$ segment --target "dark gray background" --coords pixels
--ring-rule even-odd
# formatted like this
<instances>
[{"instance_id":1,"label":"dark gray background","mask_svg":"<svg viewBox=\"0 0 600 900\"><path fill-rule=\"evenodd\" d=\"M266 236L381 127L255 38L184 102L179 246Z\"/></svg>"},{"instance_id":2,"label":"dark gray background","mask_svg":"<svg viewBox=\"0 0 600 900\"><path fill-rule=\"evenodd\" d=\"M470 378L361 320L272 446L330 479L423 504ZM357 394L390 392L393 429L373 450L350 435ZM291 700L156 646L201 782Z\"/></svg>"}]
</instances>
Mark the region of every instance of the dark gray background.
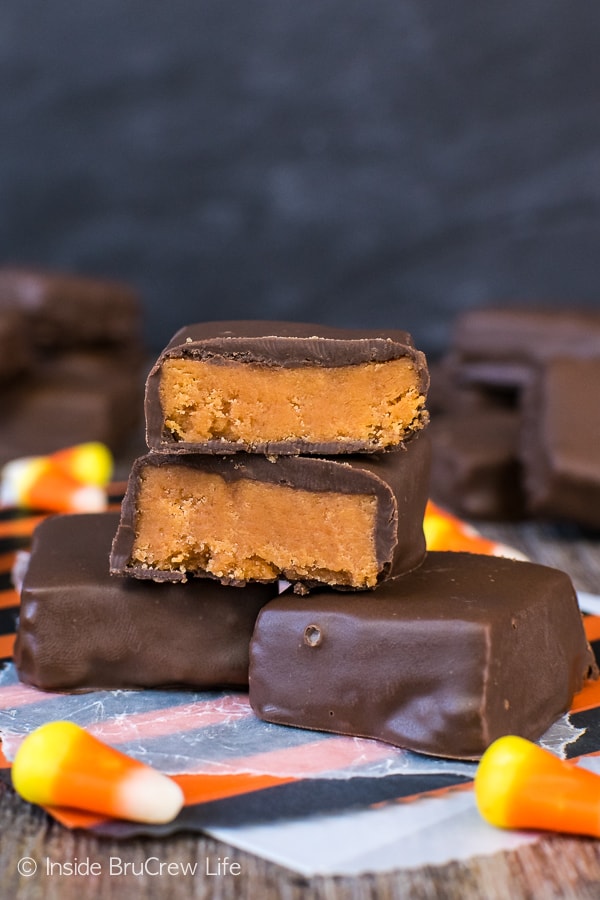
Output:
<instances>
[{"instance_id":1,"label":"dark gray background","mask_svg":"<svg viewBox=\"0 0 600 900\"><path fill-rule=\"evenodd\" d=\"M22 262L131 279L146 301L146 340L156 350L185 322L221 318L273 318L409 328L422 348L435 355L445 346L454 316L462 308L510 300L595 305L599 302L600 190L600 4L572 0L504 0L498 3L463 0L315 0L3 0L0 10L0 263Z\"/></svg>"}]
</instances>

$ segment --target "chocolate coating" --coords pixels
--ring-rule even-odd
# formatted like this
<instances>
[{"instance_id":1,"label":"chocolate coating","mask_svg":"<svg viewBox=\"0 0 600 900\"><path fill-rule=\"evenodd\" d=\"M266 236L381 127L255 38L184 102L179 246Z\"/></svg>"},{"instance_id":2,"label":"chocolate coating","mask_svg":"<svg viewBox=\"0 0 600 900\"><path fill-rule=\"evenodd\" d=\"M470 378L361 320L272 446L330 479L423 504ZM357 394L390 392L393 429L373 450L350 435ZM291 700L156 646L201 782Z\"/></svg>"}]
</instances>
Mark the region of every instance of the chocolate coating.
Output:
<instances>
[{"instance_id":1,"label":"chocolate coating","mask_svg":"<svg viewBox=\"0 0 600 900\"><path fill-rule=\"evenodd\" d=\"M408 575L389 581L370 593L342 595L322 591L301 599L286 594L266 605L257 620L250 652L250 702L257 715L269 722L379 739L415 751L456 758L478 758L495 738L511 733L535 740L566 710L588 675L598 676L593 656L586 640L573 586L565 572L535 564L468 553L429 553L421 568Z\"/></svg>"},{"instance_id":2,"label":"chocolate coating","mask_svg":"<svg viewBox=\"0 0 600 900\"><path fill-rule=\"evenodd\" d=\"M248 674L248 647L255 619L261 607L277 593L274 586L254 585L243 588L225 587L213 581L199 581L186 585L162 584L110 577L108 563L110 547L118 522L118 513L58 516L46 519L34 532L30 563L24 579L14 659L20 680L45 690L67 691L130 688L246 686Z\"/></svg>"},{"instance_id":3,"label":"chocolate coating","mask_svg":"<svg viewBox=\"0 0 600 900\"><path fill-rule=\"evenodd\" d=\"M113 544L111 556L111 572L118 574L162 581L180 581L191 575L213 577L203 570L188 572L150 568L132 563L132 553L136 534L140 480L146 466L177 466L217 474L227 481L245 479L307 491L373 495L378 502L375 541L380 580L409 571L422 563L425 553L425 542L422 524L429 488L430 442L426 431L419 434L396 452L327 458L285 456L270 458L257 454L237 454L233 456L215 456L195 454L174 455L152 452L136 460L132 468L122 506L121 519Z\"/></svg>"},{"instance_id":4,"label":"chocolate coating","mask_svg":"<svg viewBox=\"0 0 600 900\"><path fill-rule=\"evenodd\" d=\"M344 329L315 324L268 321L226 321L191 324L180 329L171 340L151 370L147 380L145 406L147 444L150 448L168 452L195 452L219 454L241 452L250 449L253 453L288 454L308 453L325 456L337 453L369 452L374 448L364 441L325 442L289 441L256 442L251 448L223 439L200 442L176 442L165 427L159 391L162 363L166 358L218 359L231 360L273 367L339 367L371 362L383 362L409 356L417 370L420 394L426 395L429 384L429 374L424 354L415 348L411 335L401 330L370 330ZM421 422L426 423L428 414L422 409Z\"/></svg>"}]
</instances>

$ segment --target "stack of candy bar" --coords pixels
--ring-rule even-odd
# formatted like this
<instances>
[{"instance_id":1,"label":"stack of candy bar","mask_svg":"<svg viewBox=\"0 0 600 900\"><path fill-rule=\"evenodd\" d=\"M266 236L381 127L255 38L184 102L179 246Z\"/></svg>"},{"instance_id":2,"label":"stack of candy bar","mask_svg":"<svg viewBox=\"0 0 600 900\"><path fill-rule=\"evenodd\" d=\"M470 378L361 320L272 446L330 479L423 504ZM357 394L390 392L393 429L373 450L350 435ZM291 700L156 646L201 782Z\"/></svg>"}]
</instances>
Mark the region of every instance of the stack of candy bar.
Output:
<instances>
[{"instance_id":1,"label":"stack of candy bar","mask_svg":"<svg viewBox=\"0 0 600 900\"><path fill-rule=\"evenodd\" d=\"M568 521L590 529L600 529L600 409L596 396L600 373L600 312L505 307L473 310L458 318L448 353L432 374L432 498L456 513L470 518L504 519L539 518Z\"/></svg>"},{"instance_id":2,"label":"stack of candy bar","mask_svg":"<svg viewBox=\"0 0 600 900\"><path fill-rule=\"evenodd\" d=\"M78 690L99 687L190 685L205 687L249 684L250 703L258 716L271 722L380 739L420 752L476 759L499 734L513 733L536 739L570 704L572 697L595 668L570 579L563 572L524 562L455 552L426 552L423 525L429 486L428 370L425 358L404 331L354 331L289 323L228 321L182 328L162 353L148 376L145 407L149 452L134 462L118 523L113 515L55 517L37 530L22 593L22 611L15 658L21 679L43 688Z\"/></svg>"},{"instance_id":3,"label":"stack of candy bar","mask_svg":"<svg viewBox=\"0 0 600 900\"><path fill-rule=\"evenodd\" d=\"M354 332L316 326L253 322L199 325L183 328L172 340L149 374L146 395L147 440L152 451L135 462L123 506L122 522L113 547L112 568L115 573L168 581L186 580L190 574L212 577L227 585L288 579L298 591L319 583L347 589L373 588L384 578L412 570L422 562L425 551L422 523L428 490L429 444L418 435L426 421L424 406L428 380L426 361L405 332Z\"/></svg>"},{"instance_id":4,"label":"stack of candy bar","mask_svg":"<svg viewBox=\"0 0 600 900\"><path fill-rule=\"evenodd\" d=\"M23 455L51 453L63 447L90 441L101 441L117 452L126 445L139 418L141 390L143 385L144 359L141 335L139 297L129 286L116 282L53 272L3 267L0 271L0 402L2 406L0 425L0 464Z\"/></svg>"}]
</instances>

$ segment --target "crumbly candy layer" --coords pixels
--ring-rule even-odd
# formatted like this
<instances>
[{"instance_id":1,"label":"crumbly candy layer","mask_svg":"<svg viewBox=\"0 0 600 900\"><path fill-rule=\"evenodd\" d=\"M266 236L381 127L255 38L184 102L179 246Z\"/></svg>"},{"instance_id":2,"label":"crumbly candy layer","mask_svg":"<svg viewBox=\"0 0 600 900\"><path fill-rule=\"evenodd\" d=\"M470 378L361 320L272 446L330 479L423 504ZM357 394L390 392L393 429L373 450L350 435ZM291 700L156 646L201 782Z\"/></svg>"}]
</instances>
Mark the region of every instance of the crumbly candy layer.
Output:
<instances>
[{"instance_id":1,"label":"crumbly candy layer","mask_svg":"<svg viewBox=\"0 0 600 900\"><path fill-rule=\"evenodd\" d=\"M281 577L291 580L315 579L323 583L367 588L376 586L379 570L375 546L377 502L373 496L303 490L246 479L228 481L216 474L179 466L148 466L141 474L137 503L138 515L131 563L164 570L207 573L225 582L268 581Z\"/></svg>"},{"instance_id":2,"label":"crumbly candy layer","mask_svg":"<svg viewBox=\"0 0 600 900\"><path fill-rule=\"evenodd\" d=\"M161 403L166 427L176 441L198 442L222 439L251 446L267 442L296 440L315 442L336 442L363 441L375 448L396 446L412 433L422 427L425 398L419 388L419 375L412 360L404 357L387 361L335 367L312 366L291 368L244 363L233 360L202 360L187 358L166 358L162 365L160 388Z\"/></svg>"}]
</instances>

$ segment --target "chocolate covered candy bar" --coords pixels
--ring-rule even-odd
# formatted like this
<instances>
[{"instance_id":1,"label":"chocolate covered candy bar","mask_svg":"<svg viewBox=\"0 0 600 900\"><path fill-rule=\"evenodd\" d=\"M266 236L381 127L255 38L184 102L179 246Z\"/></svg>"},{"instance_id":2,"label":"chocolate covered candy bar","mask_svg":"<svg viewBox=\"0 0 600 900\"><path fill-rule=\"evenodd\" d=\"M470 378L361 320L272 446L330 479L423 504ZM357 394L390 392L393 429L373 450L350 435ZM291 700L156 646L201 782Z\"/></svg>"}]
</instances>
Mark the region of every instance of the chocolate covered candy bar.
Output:
<instances>
[{"instance_id":1,"label":"chocolate covered candy bar","mask_svg":"<svg viewBox=\"0 0 600 900\"><path fill-rule=\"evenodd\" d=\"M109 343L129 343L133 335L139 333L140 298L131 287L116 281L42 270L14 268L1 268L0 273L0 310L17 310L26 315L33 342L40 347L77 347L82 344Z\"/></svg>"},{"instance_id":2,"label":"chocolate covered candy bar","mask_svg":"<svg viewBox=\"0 0 600 900\"><path fill-rule=\"evenodd\" d=\"M32 359L32 348L29 337L26 318L15 311L0 309L0 385L9 381L31 366Z\"/></svg>"},{"instance_id":3,"label":"chocolate covered candy bar","mask_svg":"<svg viewBox=\"0 0 600 900\"><path fill-rule=\"evenodd\" d=\"M516 307L504 307L472 310L459 317L453 333L453 348L451 356L456 375L455 380L461 389L479 390L485 393L491 403L499 394L512 395L512 404L515 409L520 409L522 395L529 389L538 367L555 358L589 359L600 358L600 312L589 310Z\"/></svg>"},{"instance_id":4,"label":"chocolate covered candy bar","mask_svg":"<svg viewBox=\"0 0 600 900\"><path fill-rule=\"evenodd\" d=\"M426 431L394 453L337 458L295 457L267 457L255 454L224 456L150 453L134 462L110 559L113 573L160 580L184 580L190 575L208 576L233 584L282 578L301 585L324 583L347 589L371 588L387 577L413 569L421 563L425 550L422 522L427 498L430 450Z\"/></svg>"},{"instance_id":5,"label":"chocolate covered candy bar","mask_svg":"<svg viewBox=\"0 0 600 900\"><path fill-rule=\"evenodd\" d=\"M478 758L492 741L508 732L536 740L570 706L573 696L589 675L598 676L593 656L586 640L573 586L565 572L535 564L474 554L430 552L422 566L410 575L390 580L373 592L341 595L325 590L303 598L285 595L265 605L257 620L250 650L250 703L258 716L269 722L378 739L415 751L455 758Z\"/></svg>"},{"instance_id":6,"label":"chocolate covered candy bar","mask_svg":"<svg viewBox=\"0 0 600 900\"><path fill-rule=\"evenodd\" d=\"M248 647L256 616L263 605L275 595L274 586L253 585L242 588L225 587L213 581L197 581L188 585L162 584L110 577L108 563L110 547L118 522L118 513L55 516L44 521L34 532L31 556L22 589L19 627L15 648L15 664L21 680L44 690L69 691L127 688L246 686L248 675Z\"/></svg>"},{"instance_id":7,"label":"chocolate covered candy bar","mask_svg":"<svg viewBox=\"0 0 600 900\"><path fill-rule=\"evenodd\" d=\"M453 331L452 344L461 362L500 362L515 365L514 373L519 374L518 365L524 363L528 365L555 357L568 355L579 358L591 358L600 356L600 312L589 310L513 307L474 309L459 317Z\"/></svg>"},{"instance_id":8,"label":"chocolate covered candy bar","mask_svg":"<svg viewBox=\"0 0 600 900\"><path fill-rule=\"evenodd\" d=\"M600 359L555 358L539 368L536 377L522 397L523 424L520 451L529 511L534 515L570 520L595 529L600 528L600 408L598 402L598 387L600 383Z\"/></svg>"},{"instance_id":9,"label":"chocolate covered candy bar","mask_svg":"<svg viewBox=\"0 0 600 900\"><path fill-rule=\"evenodd\" d=\"M414 347L411 336L401 331L339 329L320 325L251 321L199 323L180 329L163 352L148 376L146 395L147 446L163 451L215 453L219 454L246 451L273 454L306 454L329 455L395 448L427 423L425 401L429 377L424 355Z\"/></svg>"},{"instance_id":10,"label":"chocolate covered candy bar","mask_svg":"<svg viewBox=\"0 0 600 900\"><path fill-rule=\"evenodd\" d=\"M111 365L111 360L107 359L104 367L98 361L86 369L81 360L68 364L65 358L56 373L49 364L39 368L38 374L19 380L18 384L5 386L0 396L3 413L0 422L0 463L19 456L50 453L69 445L92 440L101 441L117 452L129 440L140 411L141 384L136 376ZM104 374L102 378L96 376L103 368Z\"/></svg>"},{"instance_id":11,"label":"chocolate covered candy bar","mask_svg":"<svg viewBox=\"0 0 600 900\"><path fill-rule=\"evenodd\" d=\"M525 517L525 498L523 493L519 455L521 416L515 410L483 407L478 410L433 417L429 429L432 445L431 498L458 515L469 518L513 520Z\"/></svg>"}]
</instances>

